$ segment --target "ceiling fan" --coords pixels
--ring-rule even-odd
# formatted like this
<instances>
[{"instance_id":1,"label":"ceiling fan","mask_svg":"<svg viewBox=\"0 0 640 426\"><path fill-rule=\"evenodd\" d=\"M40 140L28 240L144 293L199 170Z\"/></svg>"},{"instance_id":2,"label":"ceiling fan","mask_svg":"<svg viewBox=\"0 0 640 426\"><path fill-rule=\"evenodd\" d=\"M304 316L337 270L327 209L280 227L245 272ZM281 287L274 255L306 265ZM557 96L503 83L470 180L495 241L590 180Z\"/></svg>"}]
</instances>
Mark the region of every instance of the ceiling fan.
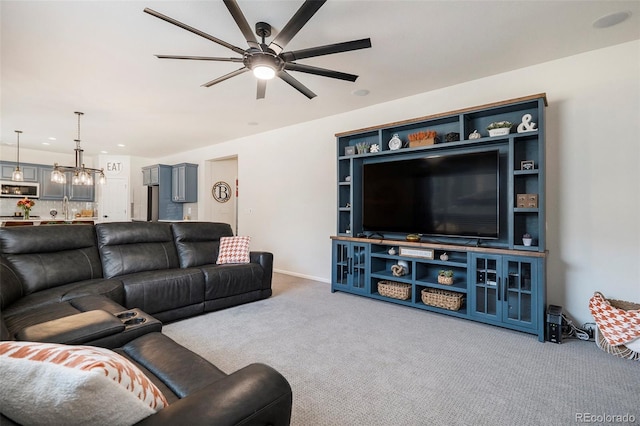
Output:
<instances>
[{"instance_id":1,"label":"ceiling fan","mask_svg":"<svg viewBox=\"0 0 640 426\"><path fill-rule=\"evenodd\" d=\"M208 87L249 71L253 72L258 79L257 90L257 100L265 97L267 80L277 76L310 99L317 95L293 77L286 71L295 71L354 82L358 77L357 75L296 63L296 60L372 47L369 38L285 52L284 48L327 0L306 0L294 15L270 43L266 44L265 39L271 35L271 26L264 22L258 22L255 26L256 35L261 38L260 43L253 33L236 0L224 0L224 3L247 41L248 49L238 47L146 7L144 12L219 44L241 55L241 58L232 58L176 55L156 55L158 58L213 61L242 63L243 67L210 81L201 86Z\"/></svg>"}]
</instances>

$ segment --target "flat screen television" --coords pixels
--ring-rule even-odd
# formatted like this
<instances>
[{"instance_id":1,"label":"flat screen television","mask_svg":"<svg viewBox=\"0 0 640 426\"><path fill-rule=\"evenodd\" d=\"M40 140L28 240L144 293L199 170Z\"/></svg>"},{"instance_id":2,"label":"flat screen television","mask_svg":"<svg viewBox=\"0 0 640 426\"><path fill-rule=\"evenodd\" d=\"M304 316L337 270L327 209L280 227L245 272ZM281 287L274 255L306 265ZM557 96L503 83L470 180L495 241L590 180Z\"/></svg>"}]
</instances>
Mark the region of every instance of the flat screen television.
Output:
<instances>
[{"instance_id":1,"label":"flat screen television","mask_svg":"<svg viewBox=\"0 0 640 426\"><path fill-rule=\"evenodd\" d=\"M499 179L500 162L498 149L479 152L449 155L435 155L403 160L369 163L363 164L362 219L364 231L379 233L415 233L432 236L437 236L494 239L499 238Z\"/></svg>"}]
</instances>

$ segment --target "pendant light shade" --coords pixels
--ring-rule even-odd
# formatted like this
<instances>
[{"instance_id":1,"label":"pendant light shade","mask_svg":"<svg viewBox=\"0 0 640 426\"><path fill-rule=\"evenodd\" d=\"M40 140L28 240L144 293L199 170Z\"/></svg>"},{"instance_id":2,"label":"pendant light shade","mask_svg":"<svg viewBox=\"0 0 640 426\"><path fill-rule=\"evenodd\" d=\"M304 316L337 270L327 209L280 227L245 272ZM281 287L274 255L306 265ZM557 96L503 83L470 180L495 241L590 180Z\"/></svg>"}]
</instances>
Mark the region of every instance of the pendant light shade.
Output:
<instances>
[{"instance_id":1,"label":"pendant light shade","mask_svg":"<svg viewBox=\"0 0 640 426\"><path fill-rule=\"evenodd\" d=\"M20 168L20 156L19 158L20 150L20 134L23 132L19 130L15 130L15 131L17 135L17 152L16 167L12 174L12 176L11 180L14 181L23 181L24 179L23 173Z\"/></svg>"}]
</instances>

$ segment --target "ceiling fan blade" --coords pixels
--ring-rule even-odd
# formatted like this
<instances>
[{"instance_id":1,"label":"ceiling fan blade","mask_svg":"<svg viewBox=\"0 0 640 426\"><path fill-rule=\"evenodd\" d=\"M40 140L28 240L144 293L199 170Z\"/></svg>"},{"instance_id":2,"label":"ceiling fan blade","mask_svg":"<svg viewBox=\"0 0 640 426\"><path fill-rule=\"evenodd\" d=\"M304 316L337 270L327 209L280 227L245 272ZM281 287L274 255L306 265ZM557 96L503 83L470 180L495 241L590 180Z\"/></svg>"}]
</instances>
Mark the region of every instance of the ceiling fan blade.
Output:
<instances>
[{"instance_id":1,"label":"ceiling fan blade","mask_svg":"<svg viewBox=\"0 0 640 426\"><path fill-rule=\"evenodd\" d=\"M211 57L198 56L178 55L154 55L158 58L163 59L174 59L197 60L212 61L231 62L235 62L242 63L244 59L240 58L233 58Z\"/></svg>"},{"instance_id":2,"label":"ceiling fan blade","mask_svg":"<svg viewBox=\"0 0 640 426\"><path fill-rule=\"evenodd\" d=\"M293 61L306 58L332 54L356 50L370 48L371 44L370 38L351 41L333 44L287 52L281 52L280 57L286 61Z\"/></svg>"},{"instance_id":3,"label":"ceiling fan blade","mask_svg":"<svg viewBox=\"0 0 640 426\"><path fill-rule=\"evenodd\" d=\"M265 99L267 81L266 80L258 79L257 88L257 95L256 99Z\"/></svg>"},{"instance_id":4,"label":"ceiling fan blade","mask_svg":"<svg viewBox=\"0 0 640 426\"><path fill-rule=\"evenodd\" d=\"M163 20L186 30L207 39L230 49L242 55L245 53L245 50L239 47L233 45L217 38L197 29L183 23L160 13L149 8L145 8L144 12Z\"/></svg>"},{"instance_id":5,"label":"ceiling fan blade","mask_svg":"<svg viewBox=\"0 0 640 426\"><path fill-rule=\"evenodd\" d=\"M314 93L301 83L285 71L281 71L276 75L293 87L308 98L311 99L317 96Z\"/></svg>"},{"instance_id":6,"label":"ceiling fan blade","mask_svg":"<svg viewBox=\"0 0 640 426\"><path fill-rule=\"evenodd\" d=\"M304 3L287 23L276 37L269 43L269 48L274 51L276 55L280 54L284 48L308 21L319 9L327 0L305 0Z\"/></svg>"},{"instance_id":7,"label":"ceiling fan blade","mask_svg":"<svg viewBox=\"0 0 640 426\"><path fill-rule=\"evenodd\" d=\"M239 6L235 0L224 0L224 3L227 8L237 24L250 47L261 49L256 37L253 32Z\"/></svg>"},{"instance_id":8,"label":"ceiling fan blade","mask_svg":"<svg viewBox=\"0 0 640 426\"><path fill-rule=\"evenodd\" d=\"M332 70L316 67L294 63L285 63L284 69L286 70L303 72L316 75L338 79L354 82L359 77L356 75L350 74Z\"/></svg>"},{"instance_id":9,"label":"ceiling fan blade","mask_svg":"<svg viewBox=\"0 0 640 426\"><path fill-rule=\"evenodd\" d=\"M245 67L242 67L242 68L215 79L206 83L201 86L205 87L209 87L216 84L243 73L249 71L249 69Z\"/></svg>"}]
</instances>

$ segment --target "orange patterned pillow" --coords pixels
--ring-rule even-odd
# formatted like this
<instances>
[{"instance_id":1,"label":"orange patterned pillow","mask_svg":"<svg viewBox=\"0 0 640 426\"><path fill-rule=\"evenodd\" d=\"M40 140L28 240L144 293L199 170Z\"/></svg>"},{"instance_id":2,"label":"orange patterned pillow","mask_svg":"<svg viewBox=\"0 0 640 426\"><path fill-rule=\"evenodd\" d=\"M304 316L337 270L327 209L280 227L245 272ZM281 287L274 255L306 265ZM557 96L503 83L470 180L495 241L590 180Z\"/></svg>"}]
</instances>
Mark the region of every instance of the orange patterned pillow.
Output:
<instances>
[{"instance_id":1,"label":"orange patterned pillow","mask_svg":"<svg viewBox=\"0 0 640 426\"><path fill-rule=\"evenodd\" d=\"M96 424L127 425L135 423L163 408L169 404L161 392L135 365L117 353L104 348L18 341L0 341L0 375L2 382L0 389L0 404L3 414L21 424Z\"/></svg>"},{"instance_id":2,"label":"orange patterned pillow","mask_svg":"<svg viewBox=\"0 0 640 426\"><path fill-rule=\"evenodd\" d=\"M238 236L234 237L221 237L220 242L218 258L216 262L218 264L227 264L250 263L250 258L249 249L250 237L246 236Z\"/></svg>"}]
</instances>

